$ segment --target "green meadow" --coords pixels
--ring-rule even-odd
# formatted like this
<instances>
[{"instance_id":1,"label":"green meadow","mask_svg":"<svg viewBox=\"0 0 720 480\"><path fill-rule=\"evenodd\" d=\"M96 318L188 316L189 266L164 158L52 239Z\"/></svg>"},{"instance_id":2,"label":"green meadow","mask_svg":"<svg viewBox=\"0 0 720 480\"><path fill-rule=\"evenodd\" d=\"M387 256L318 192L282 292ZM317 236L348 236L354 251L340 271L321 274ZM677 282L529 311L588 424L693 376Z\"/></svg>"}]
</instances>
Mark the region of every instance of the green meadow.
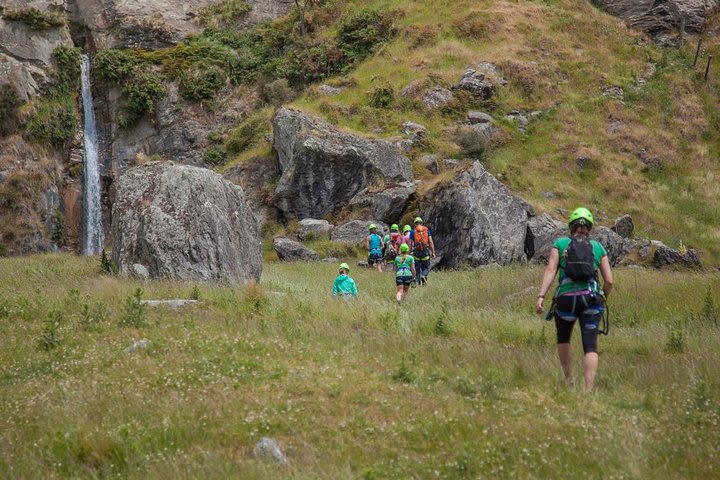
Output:
<instances>
[{"instance_id":1,"label":"green meadow","mask_svg":"<svg viewBox=\"0 0 720 480\"><path fill-rule=\"evenodd\" d=\"M0 260L0 478L291 478L296 479L467 478L717 478L720 474L720 376L720 274L618 269L612 298L610 336L600 338L600 368L593 393L583 392L580 355L575 355L575 386L564 385L554 346L554 326L531 312L543 269L527 266L432 272L428 288L412 289L405 305L395 305L393 275L352 268L362 297L353 303L334 299L329 295L336 264L266 262L261 284L237 287L209 283L143 282L101 274L99 259L62 254ZM288 458L287 466L254 457L252 448L264 435L278 440ZM201 305L177 310L143 307L137 299L198 298ZM581 351L578 335L573 338L574 353ZM147 348L130 348L144 338Z\"/></svg>"}]
</instances>

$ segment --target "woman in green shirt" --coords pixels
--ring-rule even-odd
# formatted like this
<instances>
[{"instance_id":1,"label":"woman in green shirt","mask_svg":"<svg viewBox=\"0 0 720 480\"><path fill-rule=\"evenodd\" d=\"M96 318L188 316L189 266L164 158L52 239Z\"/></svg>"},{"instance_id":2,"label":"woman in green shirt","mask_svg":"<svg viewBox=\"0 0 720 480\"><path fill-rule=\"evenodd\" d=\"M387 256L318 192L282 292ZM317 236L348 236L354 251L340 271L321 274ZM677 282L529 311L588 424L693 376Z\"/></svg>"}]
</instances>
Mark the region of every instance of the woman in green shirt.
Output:
<instances>
[{"instance_id":1,"label":"woman in green shirt","mask_svg":"<svg viewBox=\"0 0 720 480\"><path fill-rule=\"evenodd\" d=\"M571 382L571 356L570 339L574 325L579 319L584 353L584 377L586 390L591 391L598 365L597 338L604 302L613 287L613 278L607 254L603 246L598 242L587 239L594 222L592 214L587 208L578 208L573 211L568 220L571 236L557 239L553 245L535 306L536 312L541 314L544 310L544 299L558 271L559 284L555 297L555 318L558 355L567 382ZM586 263L588 269L593 275L588 279L578 279L576 273L565 274L570 263L573 271L584 268L576 266L579 262L568 262L568 254L573 238L577 239L572 250L581 251L584 247L588 256L593 258ZM597 272L598 268L603 278L602 290L597 281ZM573 252L572 259L581 258L581 253L577 258Z\"/></svg>"},{"instance_id":2,"label":"woman in green shirt","mask_svg":"<svg viewBox=\"0 0 720 480\"><path fill-rule=\"evenodd\" d=\"M403 300L415 278L415 261L412 255L409 255L410 247L404 243L399 246L399 254L395 259L396 281L396 299L399 304Z\"/></svg>"}]
</instances>

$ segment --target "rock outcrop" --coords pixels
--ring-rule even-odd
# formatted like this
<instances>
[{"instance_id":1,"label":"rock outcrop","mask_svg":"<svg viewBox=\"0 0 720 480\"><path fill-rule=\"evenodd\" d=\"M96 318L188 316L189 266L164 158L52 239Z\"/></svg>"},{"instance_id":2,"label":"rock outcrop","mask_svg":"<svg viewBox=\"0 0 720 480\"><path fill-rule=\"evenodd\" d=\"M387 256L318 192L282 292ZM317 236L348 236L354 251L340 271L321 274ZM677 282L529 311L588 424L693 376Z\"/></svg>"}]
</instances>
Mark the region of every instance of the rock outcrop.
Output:
<instances>
[{"instance_id":1,"label":"rock outcrop","mask_svg":"<svg viewBox=\"0 0 720 480\"><path fill-rule=\"evenodd\" d=\"M299 223L299 238L303 239L311 237L328 237L334 226L325 220L306 218L308 219L302 219Z\"/></svg>"},{"instance_id":2,"label":"rock outcrop","mask_svg":"<svg viewBox=\"0 0 720 480\"><path fill-rule=\"evenodd\" d=\"M251 210L259 227L261 227L269 220L275 220L277 212L273 206L269 203L270 199L270 194L268 188L268 183L278 174L276 162L271 157L256 157L240 163L230 168L223 174L223 178L233 183L242 187Z\"/></svg>"},{"instance_id":3,"label":"rock outcrop","mask_svg":"<svg viewBox=\"0 0 720 480\"><path fill-rule=\"evenodd\" d=\"M151 278L170 278L182 280L212 280L239 283L259 281L262 268L261 242L257 226L240 187L226 181L219 175L202 168L176 165L171 162L151 162L128 170L120 179L117 200L113 207L112 231L114 244L112 258L123 274L127 274L133 264L146 266Z\"/></svg>"},{"instance_id":4,"label":"rock outcrop","mask_svg":"<svg viewBox=\"0 0 720 480\"><path fill-rule=\"evenodd\" d=\"M296 110L281 108L274 118L274 148L282 175L276 189L274 203L286 218L322 217L350 203L359 195L357 202L370 204L371 208L381 211L387 210L384 198L375 202L372 197L383 195L394 199L402 210L410 194L414 191L413 176L409 159L401 154L392 144L383 140L369 139L341 132L325 122ZM394 190L390 193L382 193L400 186L402 191Z\"/></svg>"},{"instance_id":5,"label":"rock outcrop","mask_svg":"<svg viewBox=\"0 0 720 480\"><path fill-rule=\"evenodd\" d=\"M702 32L707 16L720 5L720 1L716 0L595 0L595 3L610 13L626 20L629 25L650 34L657 42L664 44L672 44L681 26L682 18L685 18L685 32L696 33Z\"/></svg>"},{"instance_id":6,"label":"rock outcrop","mask_svg":"<svg viewBox=\"0 0 720 480\"><path fill-rule=\"evenodd\" d=\"M273 240L273 247L277 254L280 260L287 261L318 261L320 258L319 254L313 250L303 245L299 242L290 238L284 237L275 237Z\"/></svg>"},{"instance_id":7,"label":"rock outcrop","mask_svg":"<svg viewBox=\"0 0 720 480\"><path fill-rule=\"evenodd\" d=\"M420 201L419 211L432 232L437 254L442 256L441 266L454 267L464 264L475 266L496 263L505 265L526 260L525 247L528 218L528 207L526 203L512 194L506 187L487 171L479 162L475 162L470 169L462 173L451 183L437 187Z\"/></svg>"},{"instance_id":8,"label":"rock outcrop","mask_svg":"<svg viewBox=\"0 0 720 480\"><path fill-rule=\"evenodd\" d=\"M701 268L700 253L694 249L688 249L682 253L659 242L655 242L655 251L653 257L653 263L655 267L659 269L671 267L674 268L682 267L689 268Z\"/></svg>"}]
</instances>

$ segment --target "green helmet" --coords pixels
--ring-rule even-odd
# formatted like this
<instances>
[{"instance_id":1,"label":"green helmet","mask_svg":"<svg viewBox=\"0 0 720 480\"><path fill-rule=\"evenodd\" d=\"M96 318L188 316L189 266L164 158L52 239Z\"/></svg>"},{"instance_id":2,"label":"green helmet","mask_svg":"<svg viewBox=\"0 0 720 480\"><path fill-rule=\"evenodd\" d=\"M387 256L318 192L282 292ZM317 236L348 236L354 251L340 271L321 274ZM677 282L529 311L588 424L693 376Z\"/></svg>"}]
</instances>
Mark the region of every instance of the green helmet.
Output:
<instances>
[{"instance_id":1,"label":"green helmet","mask_svg":"<svg viewBox=\"0 0 720 480\"><path fill-rule=\"evenodd\" d=\"M399 250L401 253L405 253L409 251L409 246L406 244L404 243L399 246Z\"/></svg>"},{"instance_id":2,"label":"green helmet","mask_svg":"<svg viewBox=\"0 0 720 480\"><path fill-rule=\"evenodd\" d=\"M399 230L399 228L397 224L392 224L390 228L391 231L395 231Z\"/></svg>"},{"instance_id":3,"label":"green helmet","mask_svg":"<svg viewBox=\"0 0 720 480\"><path fill-rule=\"evenodd\" d=\"M346 269L349 273L350 269L350 268L348 264L346 263L341 263L339 267L340 270Z\"/></svg>"},{"instance_id":4,"label":"green helmet","mask_svg":"<svg viewBox=\"0 0 720 480\"><path fill-rule=\"evenodd\" d=\"M416 216L413 222L415 224L419 223L423 223L423 219L422 218L418 216L417 218Z\"/></svg>"},{"instance_id":5,"label":"green helmet","mask_svg":"<svg viewBox=\"0 0 720 480\"><path fill-rule=\"evenodd\" d=\"M374 229L377 229L377 226L375 224L371 224L368 226L368 230L370 231Z\"/></svg>"},{"instance_id":6,"label":"green helmet","mask_svg":"<svg viewBox=\"0 0 720 480\"><path fill-rule=\"evenodd\" d=\"M405 225L403 228L403 233L406 233L412 230L411 226L409 225Z\"/></svg>"},{"instance_id":7,"label":"green helmet","mask_svg":"<svg viewBox=\"0 0 720 480\"><path fill-rule=\"evenodd\" d=\"M593 215L587 208L581 207L575 209L570 215L568 219L568 226L579 220L585 220L577 223L584 224L587 222L591 228L594 223Z\"/></svg>"}]
</instances>

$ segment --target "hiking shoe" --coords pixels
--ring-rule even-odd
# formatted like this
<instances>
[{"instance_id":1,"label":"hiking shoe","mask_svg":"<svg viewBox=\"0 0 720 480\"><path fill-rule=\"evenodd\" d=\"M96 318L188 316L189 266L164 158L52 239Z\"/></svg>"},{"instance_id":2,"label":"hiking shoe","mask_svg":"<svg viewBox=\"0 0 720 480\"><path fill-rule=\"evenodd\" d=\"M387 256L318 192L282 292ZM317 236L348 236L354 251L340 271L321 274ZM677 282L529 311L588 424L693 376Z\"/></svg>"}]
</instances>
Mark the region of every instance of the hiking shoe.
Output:
<instances>
[{"instance_id":1,"label":"hiking shoe","mask_svg":"<svg viewBox=\"0 0 720 480\"><path fill-rule=\"evenodd\" d=\"M423 286L427 286L427 279L426 277L422 277L421 280L421 285Z\"/></svg>"},{"instance_id":2,"label":"hiking shoe","mask_svg":"<svg viewBox=\"0 0 720 480\"><path fill-rule=\"evenodd\" d=\"M416 282L412 282L411 284L411 288L416 288L417 286Z\"/></svg>"}]
</instances>

